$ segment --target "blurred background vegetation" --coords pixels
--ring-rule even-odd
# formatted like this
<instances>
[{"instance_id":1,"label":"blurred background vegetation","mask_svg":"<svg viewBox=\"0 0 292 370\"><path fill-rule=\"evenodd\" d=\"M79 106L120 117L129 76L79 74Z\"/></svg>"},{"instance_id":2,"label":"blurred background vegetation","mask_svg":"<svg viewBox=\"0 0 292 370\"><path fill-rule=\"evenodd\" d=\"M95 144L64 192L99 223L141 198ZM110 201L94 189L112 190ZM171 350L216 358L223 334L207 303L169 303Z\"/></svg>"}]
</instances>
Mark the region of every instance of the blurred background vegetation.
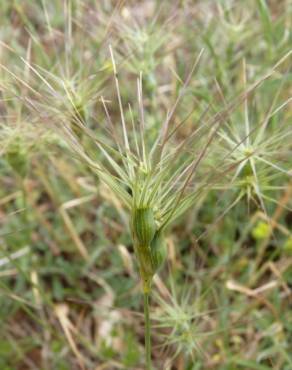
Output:
<instances>
[{"instance_id":1,"label":"blurred background vegetation","mask_svg":"<svg viewBox=\"0 0 292 370\"><path fill-rule=\"evenodd\" d=\"M231 166L247 154L253 159L244 161L228 179L232 189L217 188L206 193L185 217L175 223L167 240L167 262L156 278L151 306L153 329L153 361L157 369L292 370L292 185L291 94L292 90L291 49L292 2L288 0L264 0L98 1L84 0L58 1L0 0L0 349L0 370L49 369L144 369L143 320L139 281L125 213L119 202L83 162L74 157L53 121L80 119L97 134L105 132L105 117L100 97L107 100L113 125L121 125L109 51L110 43L115 53L123 103L137 109L136 79L142 72L145 113L149 138L154 136L174 102L198 54L204 49L198 69L192 77L174 117L174 123L184 119L195 126L204 110L209 106L207 115L216 113L228 102L269 72L284 58L271 75L225 120L230 124L219 131L219 139L204 166L209 169L216 165L216 159L226 157ZM80 142L98 158L100 154L93 151L91 140L75 128ZM228 150L241 141L245 142L230 154ZM182 136L191 134L186 128Z\"/></svg>"}]
</instances>

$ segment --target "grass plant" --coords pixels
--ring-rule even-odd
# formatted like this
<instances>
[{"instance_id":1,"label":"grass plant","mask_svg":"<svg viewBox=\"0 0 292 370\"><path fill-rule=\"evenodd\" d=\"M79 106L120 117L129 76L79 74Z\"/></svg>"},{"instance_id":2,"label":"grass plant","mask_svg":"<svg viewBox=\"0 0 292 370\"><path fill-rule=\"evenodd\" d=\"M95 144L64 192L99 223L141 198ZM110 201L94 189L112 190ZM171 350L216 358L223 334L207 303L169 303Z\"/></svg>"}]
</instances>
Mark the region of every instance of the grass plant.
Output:
<instances>
[{"instance_id":1,"label":"grass plant","mask_svg":"<svg viewBox=\"0 0 292 370\"><path fill-rule=\"evenodd\" d=\"M292 362L288 347L292 336L289 305L291 296L291 59L291 2L239 1L184 1L175 3L152 1L136 4L129 2L56 1L48 2L15 1L3 6L0 46L0 201L1 249L0 264L1 316L0 367L7 370L19 368L68 369L120 368L125 369L157 368L238 370L265 369L289 370ZM144 319L134 313L141 309L141 291L144 297Z\"/></svg>"}]
</instances>

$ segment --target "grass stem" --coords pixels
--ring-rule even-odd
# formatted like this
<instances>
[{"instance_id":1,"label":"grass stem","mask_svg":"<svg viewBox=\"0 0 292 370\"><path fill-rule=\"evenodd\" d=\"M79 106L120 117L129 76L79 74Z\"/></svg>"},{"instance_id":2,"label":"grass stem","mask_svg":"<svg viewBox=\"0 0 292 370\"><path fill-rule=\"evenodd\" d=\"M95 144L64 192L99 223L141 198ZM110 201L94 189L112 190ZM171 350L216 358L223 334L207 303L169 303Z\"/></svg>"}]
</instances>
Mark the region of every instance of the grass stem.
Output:
<instances>
[{"instance_id":1,"label":"grass stem","mask_svg":"<svg viewBox=\"0 0 292 370\"><path fill-rule=\"evenodd\" d=\"M146 360L146 370L151 370L151 327L150 322L149 303L149 292L144 292L144 307L145 327L145 340Z\"/></svg>"}]
</instances>

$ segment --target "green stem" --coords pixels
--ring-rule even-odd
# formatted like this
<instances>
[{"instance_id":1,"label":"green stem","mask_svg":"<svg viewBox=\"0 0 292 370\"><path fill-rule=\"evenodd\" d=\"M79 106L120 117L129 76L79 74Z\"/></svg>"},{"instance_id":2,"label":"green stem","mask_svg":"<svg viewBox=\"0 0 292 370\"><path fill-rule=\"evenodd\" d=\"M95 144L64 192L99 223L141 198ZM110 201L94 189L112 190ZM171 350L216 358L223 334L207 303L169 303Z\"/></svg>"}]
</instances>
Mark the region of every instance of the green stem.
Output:
<instances>
[{"instance_id":1,"label":"green stem","mask_svg":"<svg viewBox=\"0 0 292 370\"><path fill-rule=\"evenodd\" d=\"M151 329L150 322L149 303L149 292L144 292L144 307L145 327L145 340L146 360L146 370L151 370Z\"/></svg>"}]
</instances>

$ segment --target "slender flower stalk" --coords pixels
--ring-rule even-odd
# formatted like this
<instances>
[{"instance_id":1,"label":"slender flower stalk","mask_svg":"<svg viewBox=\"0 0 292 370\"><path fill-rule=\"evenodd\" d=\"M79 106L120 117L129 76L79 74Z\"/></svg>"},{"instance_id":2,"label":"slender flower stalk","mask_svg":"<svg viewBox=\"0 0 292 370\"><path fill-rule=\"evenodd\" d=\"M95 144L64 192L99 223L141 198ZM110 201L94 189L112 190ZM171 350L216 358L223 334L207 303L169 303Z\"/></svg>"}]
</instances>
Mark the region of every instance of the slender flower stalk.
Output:
<instances>
[{"instance_id":1,"label":"slender flower stalk","mask_svg":"<svg viewBox=\"0 0 292 370\"><path fill-rule=\"evenodd\" d=\"M150 321L149 302L149 293L145 292L144 293L144 307L145 327L145 341L146 361L146 370L151 370L151 325Z\"/></svg>"}]
</instances>

